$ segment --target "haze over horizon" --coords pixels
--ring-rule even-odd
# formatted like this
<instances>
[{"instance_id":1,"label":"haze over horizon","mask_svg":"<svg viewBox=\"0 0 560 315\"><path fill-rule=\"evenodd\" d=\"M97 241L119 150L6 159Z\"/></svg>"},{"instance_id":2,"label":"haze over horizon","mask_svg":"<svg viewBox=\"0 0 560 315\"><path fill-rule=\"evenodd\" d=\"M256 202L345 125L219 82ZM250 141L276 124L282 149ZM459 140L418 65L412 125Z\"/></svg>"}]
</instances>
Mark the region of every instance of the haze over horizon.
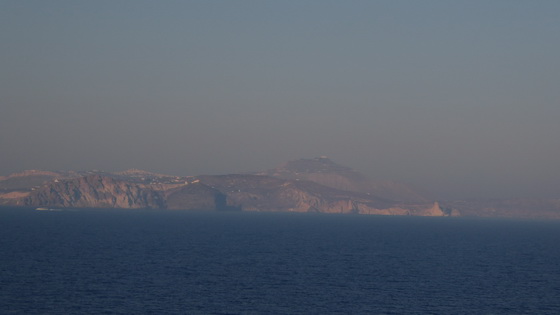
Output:
<instances>
[{"instance_id":1,"label":"haze over horizon","mask_svg":"<svg viewBox=\"0 0 560 315\"><path fill-rule=\"evenodd\" d=\"M560 40L560 1L543 1L145 1L0 1L1 72L0 77L0 176L27 169L66 170L100 169L114 171L134 168L179 175L218 174L264 170L290 160L325 155L372 178L405 181L433 193L440 198L492 198L533 197L560 198L560 88Z\"/></svg>"}]
</instances>

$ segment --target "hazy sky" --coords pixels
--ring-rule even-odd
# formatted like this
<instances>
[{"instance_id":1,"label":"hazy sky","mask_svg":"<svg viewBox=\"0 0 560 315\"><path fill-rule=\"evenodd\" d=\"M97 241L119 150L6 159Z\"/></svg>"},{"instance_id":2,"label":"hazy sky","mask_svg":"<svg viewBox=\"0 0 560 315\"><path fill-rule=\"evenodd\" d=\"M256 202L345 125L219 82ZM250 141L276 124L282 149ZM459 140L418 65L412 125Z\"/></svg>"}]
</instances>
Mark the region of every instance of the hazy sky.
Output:
<instances>
[{"instance_id":1,"label":"hazy sky","mask_svg":"<svg viewBox=\"0 0 560 315\"><path fill-rule=\"evenodd\" d=\"M486 1L261 1L11 1L0 1L0 176L26 169L70 170L98 169L111 171L132 168L182 175L231 173L267 169L285 161L323 155L375 178L405 181L434 192L440 198L560 196L560 1Z\"/></svg>"}]
</instances>

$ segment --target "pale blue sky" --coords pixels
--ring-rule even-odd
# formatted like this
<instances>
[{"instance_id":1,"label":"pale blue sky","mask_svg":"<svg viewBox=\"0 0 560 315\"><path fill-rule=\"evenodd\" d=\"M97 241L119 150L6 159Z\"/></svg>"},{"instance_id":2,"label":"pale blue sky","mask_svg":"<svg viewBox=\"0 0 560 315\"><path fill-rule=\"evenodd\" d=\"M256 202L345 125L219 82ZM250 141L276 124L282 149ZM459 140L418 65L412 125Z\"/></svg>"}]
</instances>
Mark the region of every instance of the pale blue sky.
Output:
<instances>
[{"instance_id":1,"label":"pale blue sky","mask_svg":"<svg viewBox=\"0 0 560 315\"><path fill-rule=\"evenodd\" d=\"M271 168L284 161L324 155L377 179L393 179L411 183L434 192L440 198L560 196L560 13L560 1L133 1L0 1L0 148L0 176L26 169L92 169L115 170L134 168L183 175L230 173Z\"/></svg>"}]
</instances>

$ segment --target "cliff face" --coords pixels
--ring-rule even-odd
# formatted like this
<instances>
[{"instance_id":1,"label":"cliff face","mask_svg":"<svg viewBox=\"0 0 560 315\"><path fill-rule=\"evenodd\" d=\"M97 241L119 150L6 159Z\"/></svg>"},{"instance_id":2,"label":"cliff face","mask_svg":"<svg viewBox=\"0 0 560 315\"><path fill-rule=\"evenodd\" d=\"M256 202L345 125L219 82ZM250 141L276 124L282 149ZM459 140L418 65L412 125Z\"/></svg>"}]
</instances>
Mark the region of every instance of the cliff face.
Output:
<instances>
[{"instance_id":1,"label":"cliff face","mask_svg":"<svg viewBox=\"0 0 560 315\"><path fill-rule=\"evenodd\" d=\"M106 208L161 208L165 206L164 200L160 194L152 190L143 188L139 185L113 179L114 178L97 175L91 175L73 179L69 179L50 183L31 193L27 197L22 200L21 205L29 206L64 207L83 207Z\"/></svg>"},{"instance_id":2,"label":"cliff face","mask_svg":"<svg viewBox=\"0 0 560 315\"><path fill-rule=\"evenodd\" d=\"M223 192L227 197L227 205L247 211L277 211L300 212L344 213L392 215L444 215L437 203L403 204L362 193L339 190L307 181L286 180L263 175L225 175L221 176L199 176L200 181Z\"/></svg>"},{"instance_id":3,"label":"cliff face","mask_svg":"<svg viewBox=\"0 0 560 315\"><path fill-rule=\"evenodd\" d=\"M371 214L382 215L457 216L515 217L532 218L551 218L560 219L560 199L516 199L476 201L444 201L441 208L437 202L429 201L407 186L397 182L387 182L376 184L349 168L337 164L324 157L312 159L305 159L289 162L275 169L257 175L181 176L166 175L137 170L114 173L93 170L81 172L68 171L54 172L32 170L0 177L0 205L59 208L112 208L133 209L148 208L155 209L271 211Z\"/></svg>"},{"instance_id":4,"label":"cliff face","mask_svg":"<svg viewBox=\"0 0 560 315\"><path fill-rule=\"evenodd\" d=\"M313 172L308 174L314 181L297 178L285 178L262 175L231 175L184 177L164 175L137 170L114 173L95 171L76 173L39 173L35 171L28 174L19 174L15 183L10 177L0 181L5 187L0 187L0 204L38 207L61 208L110 208L137 209L141 208L162 209L237 211L273 211L405 215L444 215L440 208L432 203L405 203L378 197L367 192L351 190L353 185L361 181L359 174L324 159L319 161L299 161L292 167L299 172ZM342 172L347 175L320 173L325 171L325 164L330 171ZM329 185L319 184L325 180Z\"/></svg>"},{"instance_id":5,"label":"cliff face","mask_svg":"<svg viewBox=\"0 0 560 315\"><path fill-rule=\"evenodd\" d=\"M268 176L248 175L227 175L225 176L205 176L200 178L201 182L205 183L222 191L227 195L227 202L228 206L237 208L247 211L275 211L306 212L349 213L353 211L349 196L329 195L335 191L327 187L321 187L315 190L304 187L299 183L292 181L273 178ZM312 186L317 184L311 183L307 183Z\"/></svg>"},{"instance_id":6,"label":"cliff face","mask_svg":"<svg viewBox=\"0 0 560 315\"><path fill-rule=\"evenodd\" d=\"M167 209L179 210L234 210L235 208L227 206L227 196L218 190L216 189L200 183L193 183L171 190L166 193L166 201Z\"/></svg>"},{"instance_id":7,"label":"cliff face","mask_svg":"<svg viewBox=\"0 0 560 315\"><path fill-rule=\"evenodd\" d=\"M403 183L392 181L373 181L350 168L343 166L337 164L325 157L320 157L311 159L302 159L288 162L274 169L269 170L263 173L273 177L285 179L310 181L322 185L340 190L347 191L367 193L383 198L402 202L419 203L431 202L431 198L427 197L425 193L420 192L409 185Z\"/></svg>"}]
</instances>

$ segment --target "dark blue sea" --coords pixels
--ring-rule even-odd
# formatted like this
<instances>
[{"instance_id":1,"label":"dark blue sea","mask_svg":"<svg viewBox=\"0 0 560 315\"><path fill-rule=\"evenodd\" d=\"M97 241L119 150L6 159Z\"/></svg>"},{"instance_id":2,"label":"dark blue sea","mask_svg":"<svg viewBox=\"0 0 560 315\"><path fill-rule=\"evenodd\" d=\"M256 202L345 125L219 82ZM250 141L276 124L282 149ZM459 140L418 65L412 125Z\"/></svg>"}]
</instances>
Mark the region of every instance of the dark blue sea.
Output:
<instances>
[{"instance_id":1,"label":"dark blue sea","mask_svg":"<svg viewBox=\"0 0 560 315\"><path fill-rule=\"evenodd\" d=\"M43 211L0 208L0 314L15 314L560 314L560 222L459 218L440 218L274 213L212 212L110 210Z\"/></svg>"}]
</instances>

